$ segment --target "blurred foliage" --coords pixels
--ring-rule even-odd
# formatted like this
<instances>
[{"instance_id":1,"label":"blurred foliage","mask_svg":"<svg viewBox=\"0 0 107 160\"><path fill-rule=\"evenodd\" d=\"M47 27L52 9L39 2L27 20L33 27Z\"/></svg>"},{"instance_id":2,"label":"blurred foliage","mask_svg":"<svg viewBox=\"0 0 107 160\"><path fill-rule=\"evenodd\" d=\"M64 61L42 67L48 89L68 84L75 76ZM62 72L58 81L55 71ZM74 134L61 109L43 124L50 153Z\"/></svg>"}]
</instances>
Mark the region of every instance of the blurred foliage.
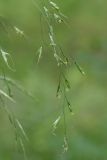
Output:
<instances>
[{"instance_id":1,"label":"blurred foliage","mask_svg":"<svg viewBox=\"0 0 107 160\"><path fill-rule=\"evenodd\" d=\"M65 54L72 58L72 56L75 58L86 72L86 76L84 77L79 73L75 65L71 66L66 74L71 84L71 90L68 94L71 101L74 114L72 117L66 109L67 125L67 130L69 146L68 152L63 155L62 150L64 131L63 121L62 119L56 131L56 136L52 136L52 124L59 115L61 111L61 107L59 102L56 98L56 91L58 83L58 72L56 64L51 54L51 50L45 45L42 57L38 66L36 64L37 60L35 55L37 50L41 45L43 38L41 35L41 27L44 26L44 32L45 42L48 43L47 32L46 26L44 20L40 21L40 13L31 0L0 0L0 46L6 51L12 54L15 64L16 72L12 72L5 68L0 58L1 67L0 71L2 74L2 67L3 67L7 75L15 80L34 95L35 100L26 95L13 86L12 89L13 97L17 103L13 104L6 99L6 103L10 111L12 111L18 118L21 122L29 138L29 142L24 141L27 154L29 160L72 160L107 160L107 144L106 140L107 134L107 87L107 15L107 0L80 0L70 0L64 1L60 0L57 2L61 9L68 17L68 25L62 24L55 26L57 39L62 47ZM1 102L0 113L0 160L23 160L23 154L21 148L17 148L14 136L14 132L6 114L4 111ZM12 30L11 25L16 26L22 30L23 30L26 36L19 36ZM6 89L4 83L0 80L0 88ZM41 6L44 1L35 0ZM2 22L6 24L4 28Z\"/></svg>"}]
</instances>

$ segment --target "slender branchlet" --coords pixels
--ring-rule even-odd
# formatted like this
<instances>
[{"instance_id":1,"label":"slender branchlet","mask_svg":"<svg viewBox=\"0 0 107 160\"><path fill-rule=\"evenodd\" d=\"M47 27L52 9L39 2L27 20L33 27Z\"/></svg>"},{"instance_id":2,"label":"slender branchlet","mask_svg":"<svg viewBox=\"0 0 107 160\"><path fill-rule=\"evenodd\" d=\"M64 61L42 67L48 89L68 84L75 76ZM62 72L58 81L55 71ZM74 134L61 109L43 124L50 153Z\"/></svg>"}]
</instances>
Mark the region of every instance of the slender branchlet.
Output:
<instances>
[{"instance_id":1,"label":"slender branchlet","mask_svg":"<svg viewBox=\"0 0 107 160\"><path fill-rule=\"evenodd\" d=\"M62 48L60 47L59 46L56 39L56 36L54 27L53 22L56 23L61 23L65 22L65 17L60 10L59 6L54 2L52 1L48 1L48 3L45 3L45 0L43 4L44 4L42 8L39 7L35 1L33 1L33 2L37 8L38 8L41 13L41 14L46 22L48 30L48 32L47 34L49 38L49 46L51 47L53 56L55 59L58 67L59 73L59 80L57 89L56 94L56 96L59 100L61 97L64 101L63 105L62 106L62 115L61 113L53 123L53 134L56 135L55 132L60 121L63 116L64 118L64 142L63 146L64 152L68 150L67 133L66 125L66 121L65 106L67 105L68 108L70 112L72 112L72 108L70 102L67 97L66 92L67 91L71 89L70 83L65 74L66 70L69 65L69 59L63 52ZM38 55L38 58L37 63L40 61L41 55L43 51L41 46L37 51ZM63 69L64 67L64 71Z\"/></svg>"},{"instance_id":2,"label":"slender branchlet","mask_svg":"<svg viewBox=\"0 0 107 160\"><path fill-rule=\"evenodd\" d=\"M57 41L56 35L53 22L54 23L61 24L61 23L66 25L69 26L66 21L68 18L68 17L64 15L61 11L59 6L53 1L50 0L46 3L44 0L43 2L43 6L40 8L36 1L32 0L34 4L40 12L47 25L48 31L47 36L48 34L49 42L49 46L50 46L52 50L52 54L56 61L59 72L59 77L58 84L56 92L56 97L59 99L63 99L62 112L63 114L60 113L59 115L53 123L53 134L56 135L55 132L60 121L63 116L64 118L64 141L63 148L65 153L68 149L67 131L66 122L66 113L65 115L66 107L67 107L69 111L73 116L72 106L70 101L67 95L67 92L71 89L71 85L68 78L67 79L66 73L69 68L73 62L77 68L81 73L83 75L85 74L81 67L80 66L75 60L74 58L69 58L66 53L65 55L62 48ZM38 54L38 58L37 63L40 61L43 50L43 49L44 48L40 47L37 52Z\"/></svg>"}]
</instances>

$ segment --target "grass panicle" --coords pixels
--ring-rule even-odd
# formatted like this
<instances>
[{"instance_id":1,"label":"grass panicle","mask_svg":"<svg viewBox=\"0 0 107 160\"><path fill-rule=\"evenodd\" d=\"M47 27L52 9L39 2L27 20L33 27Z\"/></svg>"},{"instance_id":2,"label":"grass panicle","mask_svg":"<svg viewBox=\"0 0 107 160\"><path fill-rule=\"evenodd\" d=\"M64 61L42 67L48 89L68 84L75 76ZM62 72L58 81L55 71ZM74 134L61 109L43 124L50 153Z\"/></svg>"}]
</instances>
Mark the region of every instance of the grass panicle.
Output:
<instances>
[{"instance_id":1,"label":"grass panicle","mask_svg":"<svg viewBox=\"0 0 107 160\"><path fill-rule=\"evenodd\" d=\"M67 127L66 124L66 107L68 108L70 113L72 113L72 108L70 100L69 101L67 94L69 94L65 91L69 91L71 88L71 82L69 82L69 80L66 75L67 70L71 67L71 63L73 63L74 63L77 68L82 75L85 75L85 73L78 63L73 59L73 61L71 62L70 58L64 53L62 49L57 40L54 26L53 22L56 24L63 24L69 27L68 23L67 22L68 17L64 15L61 11L59 6L53 1L50 0L46 3L44 0L41 8L36 1L32 0L33 5L37 8L44 20L47 26L48 33L47 31L47 33L49 42L48 47L51 48L51 52L54 59L56 61L57 69L59 72L59 80L58 85L56 91L56 97L61 100L60 101L60 102L64 101L63 102L61 113L53 123L52 126L52 133L56 136L55 132L62 117L63 117L64 121L64 130L63 151L66 152L68 151ZM24 155L24 159L27 159L26 154L24 143L24 138L26 141L30 141L29 140L25 131L21 123L15 115L9 111L4 101L4 97L13 103L15 103L12 92L11 91L11 87L9 86L13 86L25 94L31 97L35 100L35 97L23 87L20 85L15 81L4 74L0 76L0 81L4 81L6 88L7 86L8 93L0 89L0 101L1 101L8 116L10 122L14 130L16 142L18 146L19 143L21 147ZM14 62L10 53L6 52L1 46L0 49L0 55L5 64L9 70L14 71L16 71L14 65L15 67ZM24 32L24 31L20 29L16 26L15 25L11 25L11 27L18 36L26 38L27 40L27 37ZM40 61L42 57L43 53L43 45L41 45L37 51L36 53L37 63L37 65ZM8 34L8 30L4 22L2 20L1 24L7 34Z\"/></svg>"}]
</instances>

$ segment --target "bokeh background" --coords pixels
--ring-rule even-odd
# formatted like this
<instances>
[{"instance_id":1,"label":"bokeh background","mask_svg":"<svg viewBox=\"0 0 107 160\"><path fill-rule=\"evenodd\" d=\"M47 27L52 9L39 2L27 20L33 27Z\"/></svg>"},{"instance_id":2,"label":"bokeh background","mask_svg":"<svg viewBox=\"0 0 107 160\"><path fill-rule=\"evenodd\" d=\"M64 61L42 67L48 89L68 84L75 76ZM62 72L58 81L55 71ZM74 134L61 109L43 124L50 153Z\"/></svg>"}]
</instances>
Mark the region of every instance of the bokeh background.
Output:
<instances>
[{"instance_id":1,"label":"bokeh background","mask_svg":"<svg viewBox=\"0 0 107 160\"><path fill-rule=\"evenodd\" d=\"M56 36L63 49L64 53L75 58L85 71L86 76L82 76L73 64L66 74L71 84L71 89L68 94L70 101L71 101L74 114L73 117L67 110L66 113L68 142L69 148L67 153L63 153L63 147L62 149L64 134L64 130L63 119L58 125L56 132L56 136L52 136L52 124L59 115L61 111L61 104L56 98L56 91L58 83L58 70L50 49L48 45L44 45L43 54L39 65L36 64L37 60L36 53L37 49L43 44L43 36L41 36L41 27L44 27L44 37L46 43L48 42L46 26L44 20L40 20L41 14L37 8L31 0L0 0L0 45L3 49L11 54L14 60L16 71L15 73L6 68L4 63L0 59L1 66L0 71L2 75L2 67L4 68L6 75L12 78L19 84L23 86L26 90L31 92L35 98L35 100L20 91L13 86L11 86L13 97L16 101L15 104L5 101L9 111L14 113L21 123L29 139L29 143L22 137L25 147L27 156L29 160L98 160L107 160L107 0L67 0L65 1L61 0L55 1L60 7L62 12L69 17L67 20L68 26L62 23L56 26L55 27ZM0 160L24 160L22 149L16 147L16 144L14 136L14 130L10 123L7 115L2 106L2 102L0 105ZM16 26L25 32L25 37L17 35L11 28L11 26ZM0 80L0 88L5 89L5 84ZM35 0L39 4L40 8L44 3L43 1Z\"/></svg>"}]
</instances>

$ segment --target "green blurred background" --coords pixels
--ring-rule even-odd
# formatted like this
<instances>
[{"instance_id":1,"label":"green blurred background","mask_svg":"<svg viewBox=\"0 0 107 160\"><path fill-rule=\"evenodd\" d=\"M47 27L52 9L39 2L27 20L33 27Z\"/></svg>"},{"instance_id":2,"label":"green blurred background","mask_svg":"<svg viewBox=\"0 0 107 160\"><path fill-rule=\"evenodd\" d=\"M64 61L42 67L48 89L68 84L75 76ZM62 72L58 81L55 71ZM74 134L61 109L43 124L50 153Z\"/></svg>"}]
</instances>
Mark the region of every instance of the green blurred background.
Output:
<instances>
[{"instance_id":1,"label":"green blurred background","mask_svg":"<svg viewBox=\"0 0 107 160\"><path fill-rule=\"evenodd\" d=\"M40 21L40 13L31 0L0 0L0 46L6 51L12 54L15 64L16 72L12 72L4 67L7 75L15 80L34 95L36 100L34 100L18 90L14 87L12 87L13 97L16 101L16 105L6 101L9 110L12 111L22 124L29 138L29 142L24 141L27 156L29 160L103 160L107 160L107 52L107 0L67 0L65 1L61 0L55 1L60 7L62 12L68 16L68 26L62 24L56 25L56 36L62 47L64 52L71 57L75 57L86 73L86 76L82 76L73 64L66 74L71 83L71 90L68 94L70 100L72 104L73 112L75 113L72 117L68 111L66 111L67 123L67 131L69 147L68 152L64 154L62 153L62 149L64 133L64 129L63 120L60 122L56 131L56 136L52 136L52 124L59 115L61 111L60 101L55 98L58 81L58 72L55 60L51 54L49 46L45 45L41 60L38 66L36 64L37 60L36 53L37 49L41 46L43 40L41 36L41 26L45 27L44 35L46 39L46 43L48 43L46 25L44 24L44 20ZM20 148L17 149L14 136L14 131L8 119L8 117L1 105L0 110L0 160L24 160L23 153ZM25 37L19 36L11 30L11 25L16 26L24 31L26 35ZM5 89L3 82L0 82L0 87ZM41 6L43 1L35 0ZM4 23L6 27L2 27ZM0 69L0 70L2 74L2 69Z\"/></svg>"}]
</instances>

